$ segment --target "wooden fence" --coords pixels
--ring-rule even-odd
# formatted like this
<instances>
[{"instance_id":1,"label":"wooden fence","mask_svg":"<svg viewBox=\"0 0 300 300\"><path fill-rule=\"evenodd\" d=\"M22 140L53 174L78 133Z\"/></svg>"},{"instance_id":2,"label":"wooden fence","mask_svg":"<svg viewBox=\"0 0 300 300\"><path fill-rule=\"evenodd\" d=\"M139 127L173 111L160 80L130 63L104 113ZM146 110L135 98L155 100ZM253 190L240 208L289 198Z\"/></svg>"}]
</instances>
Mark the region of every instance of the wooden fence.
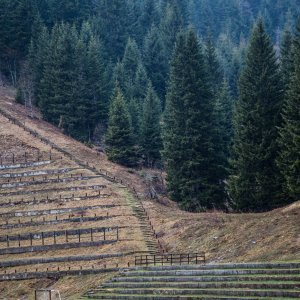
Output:
<instances>
[{"instance_id":1,"label":"wooden fence","mask_svg":"<svg viewBox=\"0 0 300 300\"><path fill-rule=\"evenodd\" d=\"M135 256L135 266L143 266L170 265L174 265L195 264L201 264L205 263L206 259L205 258L205 253L193 253L191 254L171 254L153 255L149 255Z\"/></svg>"}]
</instances>

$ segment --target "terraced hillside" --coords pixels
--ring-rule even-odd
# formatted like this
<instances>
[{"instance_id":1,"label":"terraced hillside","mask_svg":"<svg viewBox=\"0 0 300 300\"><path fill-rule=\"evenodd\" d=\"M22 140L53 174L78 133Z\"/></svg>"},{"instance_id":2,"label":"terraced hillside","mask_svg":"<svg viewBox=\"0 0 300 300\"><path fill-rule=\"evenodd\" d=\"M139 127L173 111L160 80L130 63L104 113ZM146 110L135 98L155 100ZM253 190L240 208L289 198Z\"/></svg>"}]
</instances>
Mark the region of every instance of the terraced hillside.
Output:
<instances>
[{"instance_id":1,"label":"terraced hillside","mask_svg":"<svg viewBox=\"0 0 300 300\"><path fill-rule=\"evenodd\" d=\"M95 289L87 293L86 299L157 299L161 300L174 299L218 299L222 300L238 299L242 300L249 299L257 300L274 299L300 299L300 263L282 263L280 264L234 264L195 266L178 266L138 268L126 271Z\"/></svg>"},{"instance_id":2,"label":"terraced hillside","mask_svg":"<svg viewBox=\"0 0 300 300\"><path fill-rule=\"evenodd\" d=\"M160 250L149 225L141 219L143 211L129 191L122 183L118 183L105 172L101 173L95 169L75 161L46 140L42 139L17 123L4 113L0 115L0 229L0 299L17 299L24 294L33 297L34 287L39 288L50 286L64 276L75 276L71 281L79 284L78 289L82 291L82 279L79 275L99 274L114 271L133 263L132 258L134 253L154 253ZM9 282L23 279L19 289L11 288L16 284ZM76 289L70 293L76 294Z\"/></svg>"}]
</instances>

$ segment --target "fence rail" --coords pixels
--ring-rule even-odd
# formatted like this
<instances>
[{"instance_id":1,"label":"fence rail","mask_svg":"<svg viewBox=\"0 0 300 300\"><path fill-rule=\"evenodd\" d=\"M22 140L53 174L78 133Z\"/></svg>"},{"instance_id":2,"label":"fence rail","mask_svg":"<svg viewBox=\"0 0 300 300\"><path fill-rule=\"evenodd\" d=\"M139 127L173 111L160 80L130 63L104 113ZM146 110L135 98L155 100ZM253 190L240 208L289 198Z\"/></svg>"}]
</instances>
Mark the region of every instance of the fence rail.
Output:
<instances>
[{"instance_id":1,"label":"fence rail","mask_svg":"<svg viewBox=\"0 0 300 300\"><path fill-rule=\"evenodd\" d=\"M171 254L153 255L149 255L135 256L135 265L137 266L141 266L172 265L193 264L202 264L206 262L205 253L192 253L190 254Z\"/></svg>"}]
</instances>

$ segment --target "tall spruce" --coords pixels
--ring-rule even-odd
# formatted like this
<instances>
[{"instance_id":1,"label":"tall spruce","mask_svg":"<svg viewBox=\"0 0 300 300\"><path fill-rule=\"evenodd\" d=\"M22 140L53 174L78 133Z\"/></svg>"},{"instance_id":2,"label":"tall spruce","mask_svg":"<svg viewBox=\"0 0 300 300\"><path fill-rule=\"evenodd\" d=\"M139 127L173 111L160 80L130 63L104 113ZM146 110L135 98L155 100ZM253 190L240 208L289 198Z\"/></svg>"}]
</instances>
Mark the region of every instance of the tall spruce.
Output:
<instances>
[{"instance_id":1,"label":"tall spruce","mask_svg":"<svg viewBox=\"0 0 300 300\"><path fill-rule=\"evenodd\" d=\"M224 79L219 91L216 95L215 110L215 116L217 128L217 133L215 142L217 153L219 169L219 177L223 179L223 185L228 176L229 176L230 162L232 144L233 136L233 111L234 103L233 98L231 94L229 85L228 80Z\"/></svg>"},{"instance_id":2,"label":"tall spruce","mask_svg":"<svg viewBox=\"0 0 300 300\"><path fill-rule=\"evenodd\" d=\"M213 96L210 89L209 78L205 62L205 57L196 35L191 29L187 32L179 35L171 65L170 85L167 95L167 103L164 121L164 132L163 136L164 144L164 149L163 154L166 167L168 186L171 198L179 203L182 208L191 211L200 211L206 209L223 207L224 193L222 185L220 182L221 178L218 178L219 170L217 163L217 156L214 142L216 132L214 116L214 109Z\"/></svg>"},{"instance_id":3,"label":"tall spruce","mask_svg":"<svg viewBox=\"0 0 300 300\"><path fill-rule=\"evenodd\" d=\"M141 144L142 150L144 157L144 161L146 166L151 167L155 166L155 164L159 162L161 158L160 152L162 148L161 132L160 125L161 109L161 105L160 101L155 92L151 84L149 84L146 97L143 108L143 112L141 126Z\"/></svg>"},{"instance_id":4,"label":"tall spruce","mask_svg":"<svg viewBox=\"0 0 300 300\"><path fill-rule=\"evenodd\" d=\"M164 108L165 104L166 84L166 78L168 77L169 65L169 60L167 50L163 41L161 34L157 26L152 26L145 38L144 45L143 58L144 64L146 68L155 90L161 100Z\"/></svg>"},{"instance_id":5,"label":"tall spruce","mask_svg":"<svg viewBox=\"0 0 300 300\"><path fill-rule=\"evenodd\" d=\"M299 21L296 32L295 38L293 42L294 62L290 83L286 94L283 112L283 125L280 131L280 139L281 151L279 161L280 168L284 178L284 187L291 200L300 200L300 21Z\"/></svg>"},{"instance_id":6,"label":"tall spruce","mask_svg":"<svg viewBox=\"0 0 300 300\"><path fill-rule=\"evenodd\" d=\"M237 105L235 117L235 126L234 149L233 172L229 182L230 192L235 208L242 211L264 211L279 206L282 200L282 194L278 168L276 164L279 149L277 141L279 133L277 128L281 123L280 115L282 106L283 96L283 91L276 54L270 38L267 34L262 20L260 19L255 25L252 34L246 60L246 65L242 73L239 84L239 88L240 96Z\"/></svg>"},{"instance_id":7,"label":"tall spruce","mask_svg":"<svg viewBox=\"0 0 300 300\"><path fill-rule=\"evenodd\" d=\"M105 141L107 147L106 151L109 159L114 162L125 166L132 167L137 164L136 150L131 120L127 105L120 88L116 87L114 94L112 98L111 103L109 114L108 128Z\"/></svg>"},{"instance_id":8,"label":"tall spruce","mask_svg":"<svg viewBox=\"0 0 300 300\"><path fill-rule=\"evenodd\" d=\"M293 70L294 65L293 62L293 53L292 48L293 38L291 32L287 29L286 28L283 35L283 39L281 47L281 69L285 92L287 91L289 86L291 77Z\"/></svg>"}]
</instances>

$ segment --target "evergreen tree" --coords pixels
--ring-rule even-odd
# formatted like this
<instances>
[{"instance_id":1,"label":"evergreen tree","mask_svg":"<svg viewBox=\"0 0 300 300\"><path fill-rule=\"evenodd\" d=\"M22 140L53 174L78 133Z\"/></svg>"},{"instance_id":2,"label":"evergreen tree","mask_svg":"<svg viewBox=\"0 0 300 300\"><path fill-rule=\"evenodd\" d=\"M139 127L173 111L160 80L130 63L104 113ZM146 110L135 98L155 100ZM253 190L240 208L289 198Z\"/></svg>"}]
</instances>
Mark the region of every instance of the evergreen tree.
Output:
<instances>
[{"instance_id":1,"label":"evergreen tree","mask_svg":"<svg viewBox=\"0 0 300 300\"><path fill-rule=\"evenodd\" d=\"M231 151L233 135L233 101L229 85L227 80L225 79L222 84L219 92L216 97L216 104L215 111L216 115L217 127L218 132L216 144L219 155L219 164L221 169L222 175L219 177L224 179L228 177L229 173L229 160L231 155Z\"/></svg>"},{"instance_id":2,"label":"evergreen tree","mask_svg":"<svg viewBox=\"0 0 300 300\"><path fill-rule=\"evenodd\" d=\"M185 24L183 15L181 13L177 4L175 3L170 4L172 3L167 2L167 4L164 9L161 19L160 26L160 30L162 38L163 43L168 55L168 60L170 60L172 56L175 45L177 34L183 29Z\"/></svg>"},{"instance_id":3,"label":"evergreen tree","mask_svg":"<svg viewBox=\"0 0 300 300\"><path fill-rule=\"evenodd\" d=\"M108 98L109 90L108 79L107 81L105 67L103 62L102 49L100 41L96 37L92 37L87 46L87 61L86 68L87 84L86 86L88 106L88 125L90 132L90 136L91 136L97 124L99 123L105 126L107 125L108 119L109 102Z\"/></svg>"},{"instance_id":4,"label":"evergreen tree","mask_svg":"<svg viewBox=\"0 0 300 300\"><path fill-rule=\"evenodd\" d=\"M76 98L73 93L76 89L76 64L75 60L76 34L73 28L65 24L59 24L54 27L52 31L49 46L49 50L46 59L38 97L38 102L43 115L46 120L62 128L66 129L66 126L71 126L66 119L74 114L74 110L75 106L71 104Z\"/></svg>"},{"instance_id":5,"label":"evergreen tree","mask_svg":"<svg viewBox=\"0 0 300 300\"><path fill-rule=\"evenodd\" d=\"M236 209L244 211L264 211L278 206L282 200L282 196L278 169L275 162L278 155L278 131L277 127L281 124L280 114L282 105L283 92L277 60L270 38L265 31L263 21L259 20L255 26L251 38L246 61L246 65L241 76L239 85L240 95L236 110L235 121L234 153L233 168L233 173L230 179L230 193Z\"/></svg>"},{"instance_id":6,"label":"evergreen tree","mask_svg":"<svg viewBox=\"0 0 300 300\"><path fill-rule=\"evenodd\" d=\"M286 29L284 32L283 39L281 47L281 67L282 77L284 85L285 91L287 91L292 73L293 69L293 64L292 43L292 39L293 41L292 35L289 30Z\"/></svg>"},{"instance_id":7,"label":"evergreen tree","mask_svg":"<svg viewBox=\"0 0 300 300\"><path fill-rule=\"evenodd\" d=\"M279 161L280 168L284 178L284 188L291 199L295 201L300 199L300 125L300 20L297 27L295 39L293 43L294 60L293 71L291 75L291 79L285 99L283 114L283 125L280 131L280 139L281 151Z\"/></svg>"},{"instance_id":8,"label":"evergreen tree","mask_svg":"<svg viewBox=\"0 0 300 300\"><path fill-rule=\"evenodd\" d=\"M132 122L133 130L138 139L140 132L140 126L141 114L148 84L149 80L147 73L142 63L141 54L137 45L135 41L130 38L129 37L128 41L123 58L121 63L117 63L114 74L114 80L120 83L120 87L128 103L127 103L129 110Z\"/></svg>"},{"instance_id":9,"label":"evergreen tree","mask_svg":"<svg viewBox=\"0 0 300 300\"><path fill-rule=\"evenodd\" d=\"M30 0L20 0L16 1L6 0L0 0L0 60L1 68L4 73L10 80L13 85L16 86L18 78L19 64L20 60L26 56L31 37L32 27L36 12L33 8L32 1Z\"/></svg>"},{"instance_id":10,"label":"evergreen tree","mask_svg":"<svg viewBox=\"0 0 300 300\"><path fill-rule=\"evenodd\" d=\"M144 43L143 60L151 81L155 90L159 97L162 101L163 107L164 109L164 102L166 91L166 79L168 76L169 64L167 51L165 47L160 33L158 27L152 26L145 39Z\"/></svg>"},{"instance_id":11,"label":"evergreen tree","mask_svg":"<svg viewBox=\"0 0 300 300\"><path fill-rule=\"evenodd\" d=\"M172 198L180 203L181 207L191 211L198 211L223 206L224 196L223 188L219 181L223 178L218 178L218 174L220 174L214 142L216 133L213 97L209 84L209 77L206 68L204 54L195 34L191 29L186 33L179 36L172 62L170 82L169 90L167 96L167 103L166 112L164 120L164 156L167 173L168 187Z\"/></svg>"},{"instance_id":12,"label":"evergreen tree","mask_svg":"<svg viewBox=\"0 0 300 300\"><path fill-rule=\"evenodd\" d=\"M149 84L146 97L144 104L141 128L141 144L146 166L152 167L159 161L161 157L160 152L162 148L162 143L160 129L160 124L161 108L160 101L155 92L151 84Z\"/></svg>"},{"instance_id":13,"label":"evergreen tree","mask_svg":"<svg viewBox=\"0 0 300 300\"><path fill-rule=\"evenodd\" d=\"M114 162L125 166L132 167L137 165L136 151L132 128L131 121L126 102L124 98L120 89L116 87L111 103L109 114L108 130L106 136L106 143L107 149L106 151L109 159Z\"/></svg>"},{"instance_id":14,"label":"evergreen tree","mask_svg":"<svg viewBox=\"0 0 300 300\"><path fill-rule=\"evenodd\" d=\"M205 52L206 56L206 62L210 79L211 85L214 91L218 91L219 88L222 82L222 78L223 76L219 61L218 60L212 38L210 34L209 34L207 39L206 42Z\"/></svg>"},{"instance_id":15,"label":"evergreen tree","mask_svg":"<svg viewBox=\"0 0 300 300\"><path fill-rule=\"evenodd\" d=\"M145 0L139 20L139 25L141 28L141 37L145 37L147 33L152 26L158 25L159 21L159 17L158 7L156 1L150 0Z\"/></svg>"},{"instance_id":16,"label":"evergreen tree","mask_svg":"<svg viewBox=\"0 0 300 300\"><path fill-rule=\"evenodd\" d=\"M99 31L98 33L104 43L104 47L106 51L106 55L105 58L114 62L122 57L129 35L130 30L128 22L128 5L127 1L123 0L112 0L108 1L100 1L96 2L97 10L96 27Z\"/></svg>"}]
</instances>

